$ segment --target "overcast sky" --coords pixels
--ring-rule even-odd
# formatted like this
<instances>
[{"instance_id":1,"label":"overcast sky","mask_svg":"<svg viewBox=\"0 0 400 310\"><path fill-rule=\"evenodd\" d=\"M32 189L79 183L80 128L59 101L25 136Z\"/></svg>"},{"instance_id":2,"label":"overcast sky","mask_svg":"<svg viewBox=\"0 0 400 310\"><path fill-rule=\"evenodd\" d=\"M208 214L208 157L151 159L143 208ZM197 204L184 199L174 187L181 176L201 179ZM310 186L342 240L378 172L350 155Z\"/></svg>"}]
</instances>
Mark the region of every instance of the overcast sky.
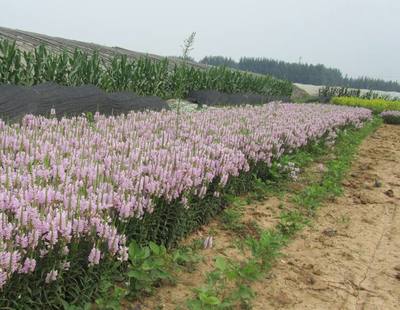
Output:
<instances>
[{"instance_id":1,"label":"overcast sky","mask_svg":"<svg viewBox=\"0 0 400 310\"><path fill-rule=\"evenodd\" d=\"M13 28L84 41L122 47L138 51L164 55L176 55L181 52L180 47L185 37L195 30L197 34L192 56L198 60L207 55L218 55L229 56L237 59L241 56L266 57L298 63L300 56L303 62L324 64L332 67L336 67L352 76L364 75L400 81L400 0L221 0L115 0L111 1L99 0L0 0L0 26Z\"/></svg>"}]
</instances>

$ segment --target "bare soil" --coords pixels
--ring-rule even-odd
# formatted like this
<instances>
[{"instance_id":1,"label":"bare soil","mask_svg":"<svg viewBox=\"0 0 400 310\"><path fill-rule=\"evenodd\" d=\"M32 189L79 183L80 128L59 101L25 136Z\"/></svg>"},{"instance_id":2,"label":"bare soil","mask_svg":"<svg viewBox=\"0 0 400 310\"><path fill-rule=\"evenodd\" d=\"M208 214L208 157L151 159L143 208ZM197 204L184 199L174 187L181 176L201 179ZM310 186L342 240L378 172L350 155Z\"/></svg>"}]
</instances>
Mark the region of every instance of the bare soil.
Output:
<instances>
[{"instance_id":1,"label":"bare soil","mask_svg":"<svg viewBox=\"0 0 400 310\"><path fill-rule=\"evenodd\" d=\"M239 238L237 234L222 227L222 223L217 219L190 236L181 243L185 245L191 244L195 240L204 240L209 236L213 236L213 247L200 252L202 259L193 272L180 272L176 285L163 285L157 290L156 294L140 301L140 309L144 309L148 310L159 309L167 310L171 309L186 309L186 301L194 297L193 289L202 287L206 282L206 274L215 268L214 262L216 257L220 256L233 259L238 262L247 260L251 255L249 251L244 251L238 247L236 242ZM253 235L253 222L263 229L272 228L279 220L279 207L281 204L281 200L274 197L265 201L247 206L243 215L242 220L246 228L245 234Z\"/></svg>"},{"instance_id":2,"label":"bare soil","mask_svg":"<svg viewBox=\"0 0 400 310\"><path fill-rule=\"evenodd\" d=\"M400 127L385 125L363 142L347 179L343 183L345 190L342 197L320 209L312 227L306 229L283 251L284 255L274 267L269 279L255 284L253 288L257 291L257 297L253 304L255 309L400 309L400 214L398 210L400 206Z\"/></svg>"},{"instance_id":3,"label":"bare soil","mask_svg":"<svg viewBox=\"0 0 400 310\"><path fill-rule=\"evenodd\" d=\"M400 309L400 213L398 209L400 205L400 126L385 125L363 142L346 180L343 181L344 194L334 201L326 203L318 212L311 226L305 229L284 249L283 253L264 280L253 283L252 288L258 294L253 301L253 309L386 309ZM240 261L245 259L250 255L235 247L237 234L224 230L218 219L204 227L182 243L188 244L195 239L203 240L210 235L214 235L214 248L201 251L203 260L192 273L182 271L175 286L165 285L158 289L155 295L142 300L136 305L140 309L186 309L185 301L193 296L193 289L202 286L206 280L206 273L213 270L215 257L221 255ZM322 174L317 162L305 171L298 182L291 184L288 195L280 197L271 197L262 202L246 206L242 221L247 224L251 235L251 223L255 222L262 229L272 228L278 221L281 208L291 208L290 192L300 190L308 183L317 181ZM127 309L135 306L131 304Z\"/></svg>"}]
</instances>

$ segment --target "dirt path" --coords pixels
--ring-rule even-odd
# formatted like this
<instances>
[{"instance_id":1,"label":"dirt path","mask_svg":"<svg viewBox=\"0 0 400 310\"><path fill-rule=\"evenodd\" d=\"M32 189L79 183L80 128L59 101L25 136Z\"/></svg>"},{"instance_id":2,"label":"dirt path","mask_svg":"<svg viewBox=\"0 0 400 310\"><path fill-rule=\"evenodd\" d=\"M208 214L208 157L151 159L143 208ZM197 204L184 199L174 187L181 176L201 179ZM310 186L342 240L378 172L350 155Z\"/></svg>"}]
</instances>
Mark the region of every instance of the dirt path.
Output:
<instances>
[{"instance_id":1,"label":"dirt path","mask_svg":"<svg viewBox=\"0 0 400 310\"><path fill-rule=\"evenodd\" d=\"M385 125L363 142L348 178L343 183L345 190L343 196L320 209L312 227L306 229L283 251L284 255L273 268L269 278L252 286L258 294L253 303L255 309L400 309L400 210L400 136L400 127Z\"/></svg>"},{"instance_id":2,"label":"dirt path","mask_svg":"<svg viewBox=\"0 0 400 310\"><path fill-rule=\"evenodd\" d=\"M166 310L186 309L186 301L194 296L193 289L197 288L205 284L207 273L211 271L215 268L215 258L219 256L227 258L233 258L237 261L243 261L249 258L250 254L239 249L235 243L238 239L238 235L231 231L223 229L220 221L216 219L206 226L202 227L181 243L187 246L197 240L203 240L210 235L214 236L214 244L212 248L205 250L201 250L200 254L202 258L200 262L192 272L188 272L184 271L179 273L177 282L174 286L165 285L158 288L156 294L146 298L140 302L140 309L147 310L161 309ZM245 215L241 218L246 225L247 229L244 233L250 235L253 233L251 229L251 222L253 218L257 217L257 222L263 229L272 228L279 222L279 206L282 201L274 196L265 201L259 203L246 206Z\"/></svg>"}]
</instances>

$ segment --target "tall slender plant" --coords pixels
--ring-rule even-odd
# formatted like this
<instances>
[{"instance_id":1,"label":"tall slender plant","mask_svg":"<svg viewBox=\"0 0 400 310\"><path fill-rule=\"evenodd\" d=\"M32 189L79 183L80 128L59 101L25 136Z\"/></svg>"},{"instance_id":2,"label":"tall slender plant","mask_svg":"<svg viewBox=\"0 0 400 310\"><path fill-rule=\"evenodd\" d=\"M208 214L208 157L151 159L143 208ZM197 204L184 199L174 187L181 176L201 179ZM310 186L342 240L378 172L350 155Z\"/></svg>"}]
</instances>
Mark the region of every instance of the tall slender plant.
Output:
<instances>
[{"instance_id":1,"label":"tall slender plant","mask_svg":"<svg viewBox=\"0 0 400 310\"><path fill-rule=\"evenodd\" d=\"M196 32L192 32L184 41L184 42L182 46L182 61L180 65L181 66L180 70L178 70L181 74L179 77L178 82L179 80L177 92L178 96L178 98L176 124L176 136L178 137L179 132L178 130L181 111L182 99L184 96L186 88L187 90L186 83L187 60L189 59L189 55L193 48Z\"/></svg>"}]
</instances>

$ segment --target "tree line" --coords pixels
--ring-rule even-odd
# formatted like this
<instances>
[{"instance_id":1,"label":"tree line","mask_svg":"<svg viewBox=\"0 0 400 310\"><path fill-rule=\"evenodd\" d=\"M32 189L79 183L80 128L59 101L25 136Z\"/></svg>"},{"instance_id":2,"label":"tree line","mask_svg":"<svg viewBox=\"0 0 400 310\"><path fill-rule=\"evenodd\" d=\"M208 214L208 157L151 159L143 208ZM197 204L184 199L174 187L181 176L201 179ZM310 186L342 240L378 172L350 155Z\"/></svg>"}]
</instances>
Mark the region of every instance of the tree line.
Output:
<instances>
[{"instance_id":1,"label":"tree line","mask_svg":"<svg viewBox=\"0 0 400 310\"><path fill-rule=\"evenodd\" d=\"M297 83L332 86L340 86L361 89L366 89L388 91L396 91L400 92L400 84L395 81L387 81L380 79L366 77L352 78L343 75L339 69L333 68L329 68L321 64L293 63L264 58L243 57L237 62L231 58L220 56L208 56L201 59L200 63L216 66L224 66L246 71L262 74L267 74L281 79L285 79Z\"/></svg>"}]
</instances>

